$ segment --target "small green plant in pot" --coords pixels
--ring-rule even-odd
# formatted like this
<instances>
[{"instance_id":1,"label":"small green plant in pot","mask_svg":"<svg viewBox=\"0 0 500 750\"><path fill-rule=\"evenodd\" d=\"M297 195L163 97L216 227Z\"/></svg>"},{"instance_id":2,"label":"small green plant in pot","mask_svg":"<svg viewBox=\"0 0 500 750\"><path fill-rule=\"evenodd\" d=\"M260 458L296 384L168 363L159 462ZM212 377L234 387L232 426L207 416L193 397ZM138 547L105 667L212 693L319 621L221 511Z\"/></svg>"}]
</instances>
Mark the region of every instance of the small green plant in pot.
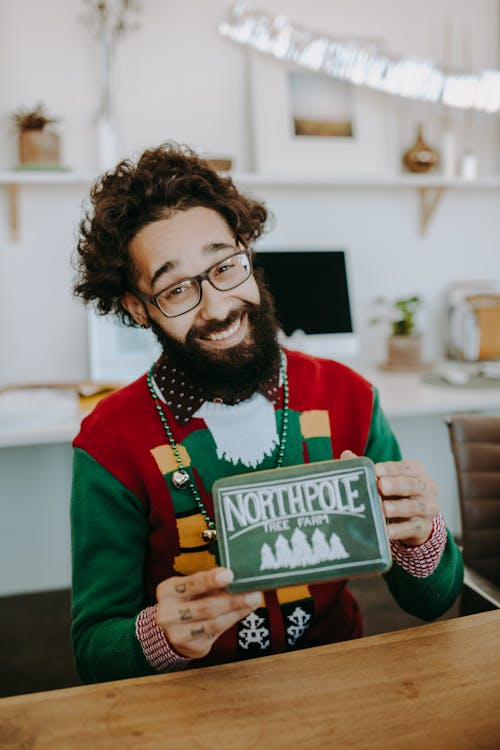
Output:
<instances>
[{"instance_id":1,"label":"small green plant in pot","mask_svg":"<svg viewBox=\"0 0 500 750\"><path fill-rule=\"evenodd\" d=\"M373 318L370 322L375 324L385 320L390 323L391 331L387 341L387 361L382 365L383 369L396 370L415 370L422 369L422 338L416 328L416 314L422 303L420 297L414 295L405 298L397 299L389 304L384 299L380 298L375 302L385 306L385 314Z\"/></svg>"},{"instance_id":2,"label":"small green plant in pot","mask_svg":"<svg viewBox=\"0 0 500 750\"><path fill-rule=\"evenodd\" d=\"M421 303L419 296L413 296L405 299L398 299L393 303L394 311L394 318L392 322L392 333L396 336L410 336L415 335L415 315Z\"/></svg>"},{"instance_id":3,"label":"small green plant in pot","mask_svg":"<svg viewBox=\"0 0 500 750\"><path fill-rule=\"evenodd\" d=\"M39 103L32 110L26 109L21 109L12 114L11 118L18 135L19 163L25 167L48 168L58 166L60 162L60 145L59 136L50 126L57 122L57 119L46 114L43 104Z\"/></svg>"}]
</instances>

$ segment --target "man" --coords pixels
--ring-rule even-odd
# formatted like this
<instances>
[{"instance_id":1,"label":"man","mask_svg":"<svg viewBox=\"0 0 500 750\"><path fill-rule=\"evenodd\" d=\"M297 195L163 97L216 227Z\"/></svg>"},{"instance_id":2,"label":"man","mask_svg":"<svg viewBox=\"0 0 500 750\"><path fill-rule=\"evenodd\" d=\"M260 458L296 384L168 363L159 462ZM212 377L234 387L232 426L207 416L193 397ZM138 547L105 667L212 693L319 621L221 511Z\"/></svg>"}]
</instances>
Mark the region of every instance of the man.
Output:
<instances>
[{"instance_id":1,"label":"man","mask_svg":"<svg viewBox=\"0 0 500 750\"><path fill-rule=\"evenodd\" d=\"M94 301L101 313L113 312L130 324L153 329L164 351L147 375L103 400L83 422L76 440L72 502L73 572L73 636L77 667L84 681L108 680L205 665L361 636L361 615L344 581L289 587L263 593L231 594L226 588L233 576L230 570L217 567L211 487L216 479L246 472L355 455L367 455L374 461L395 564L384 578L398 603L412 614L431 620L450 608L461 587L463 571L459 553L439 514L436 486L419 463L401 460L397 443L380 408L375 390L361 377L341 364L279 349L273 303L261 274L253 270L251 245L263 232L268 213L263 205L239 193L229 178L222 178L190 150L170 144L146 151L136 164L125 160L92 189L92 209L82 222L78 248L80 273L74 291L86 301Z\"/></svg>"}]
</instances>

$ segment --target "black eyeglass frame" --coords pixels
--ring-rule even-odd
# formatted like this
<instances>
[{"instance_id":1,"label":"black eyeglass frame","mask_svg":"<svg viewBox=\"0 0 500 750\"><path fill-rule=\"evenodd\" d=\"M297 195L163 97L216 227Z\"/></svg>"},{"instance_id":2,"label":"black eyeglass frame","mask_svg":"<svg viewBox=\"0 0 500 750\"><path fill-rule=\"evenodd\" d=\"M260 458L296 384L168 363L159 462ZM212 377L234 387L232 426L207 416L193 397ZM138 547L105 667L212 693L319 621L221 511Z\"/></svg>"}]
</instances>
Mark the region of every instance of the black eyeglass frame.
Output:
<instances>
[{"instance_id":1,"label":"black eyeglass frame","mask_svg":"<svg viewBox=\"0 0 500 750\"><path fill-rule=\"evenodd\" d=\"M194 309L200 304L202 297L202 281L207 280L212 287L218 291L229 291L236 288L249 279L253 272L253 266L251 254L249 250L240 250L216 262L203 272L193 277L187 277L167 286L156 294L152 296L146 295L136 288L131 289L132 294L142 301L153 305L159 310L161 314L168 318L178 317L187 313ZM198 300L192 306L180 313L170 314L165 312L160 306L157 299L168 290L188 281L195 282L198 289ZM221 289L210 279L209 275L212 270L226 261L239 255L243 255L247 257L249 264L249 272L245 279L227 288Z\"/></svg>"}]
</instances>

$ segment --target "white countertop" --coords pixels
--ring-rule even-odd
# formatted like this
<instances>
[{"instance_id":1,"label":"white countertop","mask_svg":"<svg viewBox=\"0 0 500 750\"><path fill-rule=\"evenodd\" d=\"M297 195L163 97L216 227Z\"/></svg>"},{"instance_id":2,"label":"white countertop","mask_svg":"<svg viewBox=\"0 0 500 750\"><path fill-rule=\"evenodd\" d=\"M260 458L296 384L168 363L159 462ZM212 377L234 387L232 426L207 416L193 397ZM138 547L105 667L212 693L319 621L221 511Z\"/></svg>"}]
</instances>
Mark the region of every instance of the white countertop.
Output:
<instances>
[{"instance_id":1,"label":"white countertop","mask_svg":"<svg viewBox=\"0 0 500 750\"><path fill-rule=\"evenodd\" d=\"M31 428L26 425L16 431L12 429L5 431L0 427L0 448L5 447L16 447L46 444L67 443L71 442L78 432L81 419L76 418L56 424L53 424L44 428L39 426Z\"/></svg>"},{"instance_id":2,"label":"white countertop","mask_svg":"<svg viewBox=\"0 0 500 750\"><path fill-rule=\"evenodd\" d=\"M500 379L497 387L482 387L478 388L448 385L433 385L423 382L421 373L386 372L374 369L361 369L362 374L378 388L382 407L388 418L407 417L435 414L444 414L465 411L487 411L500 409Z\"/></svg>"},{"instance_id":3,"label":"white countertop","mask_svg":"<svg viewBox=\"0 0 500 750\"><path fill-rule=\"evenodd\" d=\"M359 367L361 374L378 388L383 410L390 419L469 411L500 411L500 380L497 388L467 388L462 386L434 385L423 382L420 373L387 372L371 368ZM71 417L44 427L39 424L31 427L26 422L18 429L11 427L7 430L0 428L0 447L13 447L43 444L71 442L79 430L80 422L84 415L83 411Z\"/></svg>"}]
</instances>

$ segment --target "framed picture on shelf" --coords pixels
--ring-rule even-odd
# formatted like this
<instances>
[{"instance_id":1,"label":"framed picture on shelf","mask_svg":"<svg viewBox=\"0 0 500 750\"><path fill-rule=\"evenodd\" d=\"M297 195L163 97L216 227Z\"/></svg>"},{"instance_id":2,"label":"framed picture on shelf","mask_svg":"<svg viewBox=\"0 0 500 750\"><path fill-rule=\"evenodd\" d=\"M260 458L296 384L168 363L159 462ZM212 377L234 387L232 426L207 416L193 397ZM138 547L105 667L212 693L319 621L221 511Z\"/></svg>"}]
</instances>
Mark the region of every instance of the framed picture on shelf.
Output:
<instances>
[{"instance_id":1,"label":"framed picture on shelf","mask_svg":"<svg viewBox=\"0 0 500 750\"><path fill-rule=\"evenodd\" d=\"M252 52L249 56L255 161L255 171L262 173L342 175L365 174L381 174L393 171L393 159L391 153L391 141L393 104L389 96L308 70L271 57Z\"/></svg>"}]
</instances>

